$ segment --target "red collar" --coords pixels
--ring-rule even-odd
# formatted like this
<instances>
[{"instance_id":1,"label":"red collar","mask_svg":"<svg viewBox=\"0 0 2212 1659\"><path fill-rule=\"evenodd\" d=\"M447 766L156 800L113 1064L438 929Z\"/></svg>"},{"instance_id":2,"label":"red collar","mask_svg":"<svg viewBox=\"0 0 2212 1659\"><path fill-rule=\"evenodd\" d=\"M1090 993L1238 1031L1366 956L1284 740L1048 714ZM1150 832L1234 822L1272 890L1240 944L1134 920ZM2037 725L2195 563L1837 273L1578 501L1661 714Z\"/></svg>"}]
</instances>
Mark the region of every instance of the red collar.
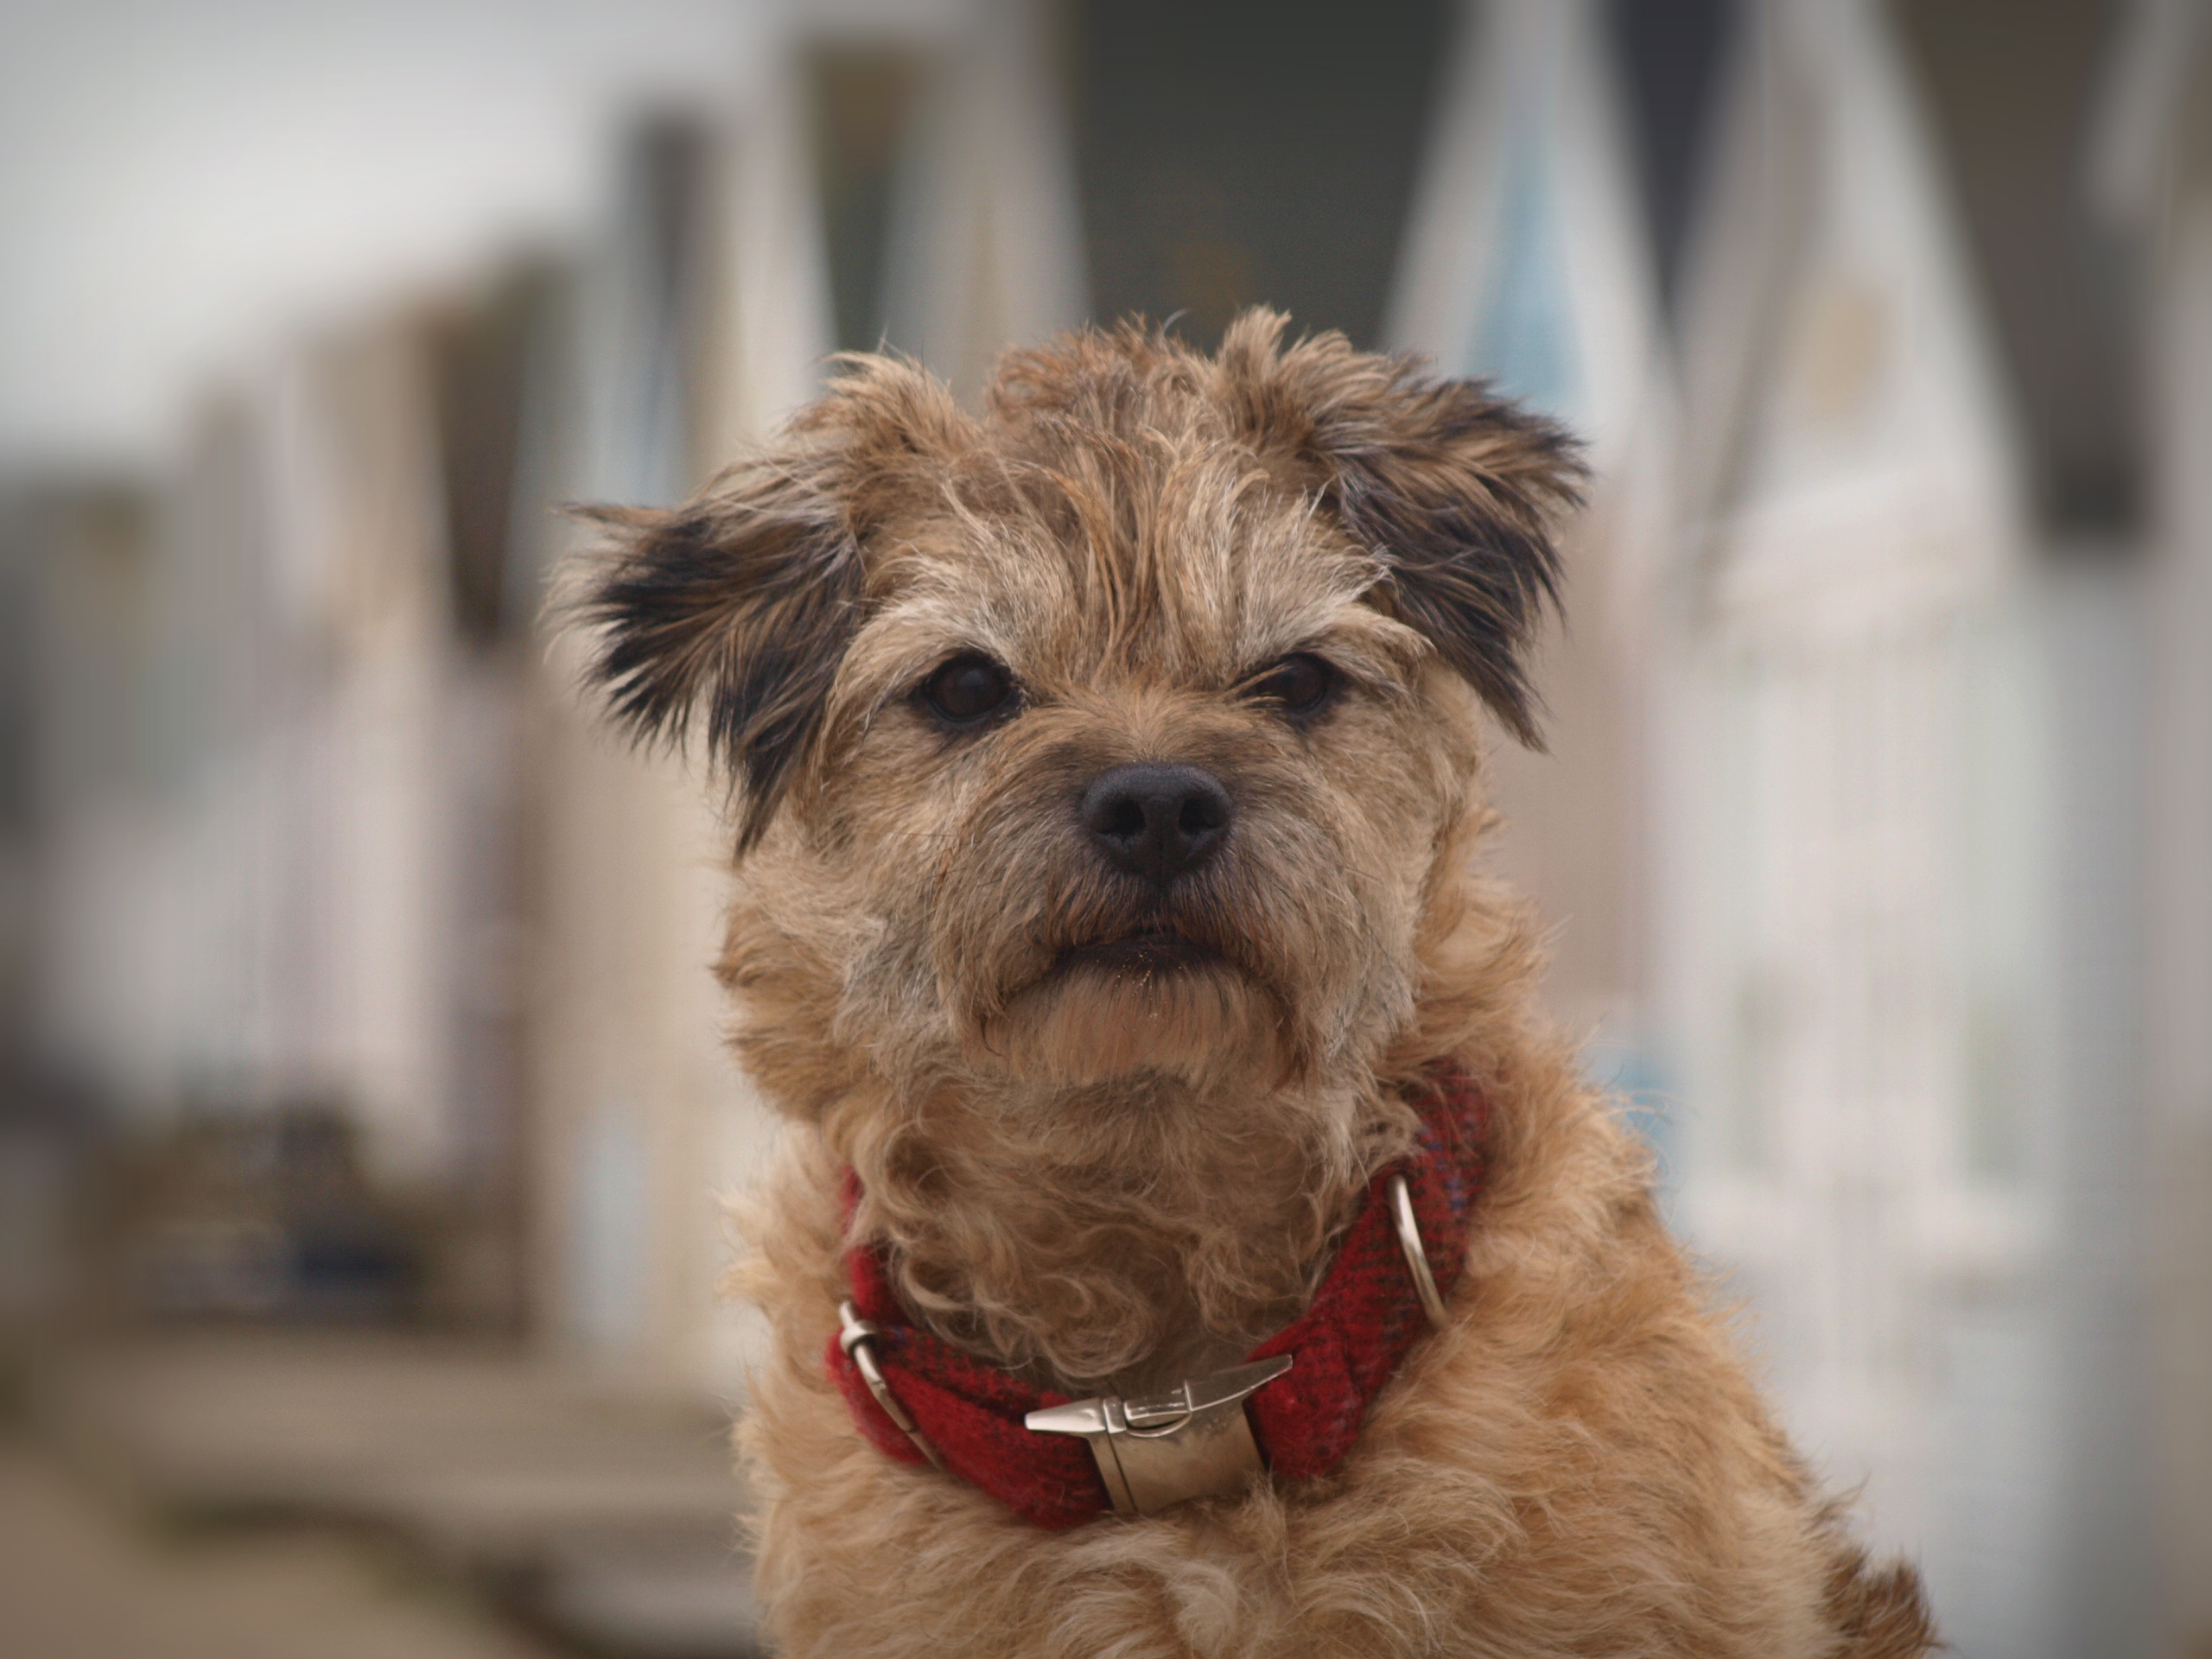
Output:
<instances>
[{"instance_id":1,"label":"red collar","mask_svg":"<svg viewBox=\"0 0 2212 1659\"><path fill-rule=\"evenodd\" d=\"M1479 1089L1457 1068L1440 1072L1423 1105L1417 1152L1376 1177L1306 1313L1252 1351L1251 1361L1294 1355L1295 1367L1249 1396L1248 1414L1269 1467L1278 1478L1306 1478L1332 1471L1350 1452L1370 1407L1428 1323L1395 1231L1386 1190L1392 1175L1406 1175L1426 1256L1438 1287L1447 1297L1461 1270L1471 1213L1481 1185L1485 1104ZM881 1376L950 1470L1039 1526L1062 1529L1084 1523L1110 1506L1089 1449L1078 1440L1028 1430L1025 1414L1069 1401L973 1358L908 1320L893 1293L878 1247L848 1252L853 1301L861 1317L880 1329L871 1345ZM852 1359L833 1336L826 1361L864 1435L883 1452L903 1462L921 1463L925 1455L878 1403Z\"/></svg>"}]
</instances>

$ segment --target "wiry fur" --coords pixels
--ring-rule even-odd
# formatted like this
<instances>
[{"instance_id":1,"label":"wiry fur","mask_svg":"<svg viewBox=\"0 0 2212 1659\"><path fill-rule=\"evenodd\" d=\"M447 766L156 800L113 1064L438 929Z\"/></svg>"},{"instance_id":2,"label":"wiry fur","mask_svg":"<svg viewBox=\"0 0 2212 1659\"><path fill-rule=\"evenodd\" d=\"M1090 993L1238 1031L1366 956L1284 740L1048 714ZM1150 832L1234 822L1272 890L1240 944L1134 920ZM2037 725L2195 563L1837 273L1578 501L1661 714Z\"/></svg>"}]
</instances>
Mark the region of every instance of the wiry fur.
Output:
<instances>
[{"instance_id":1,"label":"wiry fur","mask_svg":"<svg viewBox=\"0 0 2212 1659\"><path fill-rule=\"evenodd\" d=\"M1284 346L1280 318L1249 315L1210 359L1145 330L1080 334L1007 359L981 418L906 364L860 357L782 442L674 515L628 514L585 594L616 709L644 732L679 734L698 704L741 791L741 862L724 960L744 1064L790 1122L779 1168L750 1206L741 1287L767 1311L776 1338L741 1435L765 1496L759 1583L785 1652L796 1655L1918 1655L1933 1639L1910 1570L1870 1571L1773 1425L1700 1285L1656 1217L1646 1160L1530 1007L1535 934L1519 903L1477 875L1478 696L1513 730L1534 734L1522 650L1554 581L1548 526L1578 481L1561 435L1482 392L1323 337ZM883 1243L908 1312L976 1354L1077 1394L1155 1384L1235 1358L1298 1313L1369 1177L1409 1145L1405 1088L1443 1060L1478 1079L1491 1109L1487 1179L1449 1329L1421 1343L1336 1475L1053 1535L952 1478L892 1462L861 1439L822 1366L844 1283L842 1171L864 1183L853 1234ZM1165 890L1114 870L1086 841L1074 805L1089 779L1132 760L1205 766L1236 803L1222 852ZM963 652L1005 664L1020 690L1008 718L950 731L915 700L931 671ZM1217 954L1182 973L1108 972L1067 954L1084 944L1164 926ZM1299 651L1333 664L1342 693L1309 722L1247 694L1268 664Z\"/></svg>"}]
</instances>

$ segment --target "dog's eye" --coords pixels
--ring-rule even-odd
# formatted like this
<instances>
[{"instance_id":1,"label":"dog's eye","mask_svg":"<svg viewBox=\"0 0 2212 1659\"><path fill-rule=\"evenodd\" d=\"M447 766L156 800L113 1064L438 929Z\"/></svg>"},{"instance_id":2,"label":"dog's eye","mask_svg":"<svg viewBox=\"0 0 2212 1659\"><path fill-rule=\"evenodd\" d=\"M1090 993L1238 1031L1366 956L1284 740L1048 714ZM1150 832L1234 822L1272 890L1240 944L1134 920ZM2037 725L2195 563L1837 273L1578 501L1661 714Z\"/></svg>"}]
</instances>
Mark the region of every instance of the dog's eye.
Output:
<instances>
[{"instance_id":1,"label":"dog's eye","mask_svg":"<svg viewBox=\"0 0 2212 1659\"><path fill-rule=\"evenodd\" d=\"M988 658L969 652L950 659L938 669L921 687L921 699L931 713L947 723L959 727L976 726L1005 709L1013 699L1014 685L1006 670Z\"/></svg>"},{"instance_id":2,"label":"dog's eye","mask_svg":"<svg viewBox=\"0 0 2212 1659\"><path fill-rule=\"evenodd\" d=\"M1248 697L1274 702L1287 715L1302 718L1317 714L1328 702L1338 687L1338 675L1329 664L1315 655L1300 652L1287 657L1270 667L1245 688Z\"/></svg>"}]
</instances>

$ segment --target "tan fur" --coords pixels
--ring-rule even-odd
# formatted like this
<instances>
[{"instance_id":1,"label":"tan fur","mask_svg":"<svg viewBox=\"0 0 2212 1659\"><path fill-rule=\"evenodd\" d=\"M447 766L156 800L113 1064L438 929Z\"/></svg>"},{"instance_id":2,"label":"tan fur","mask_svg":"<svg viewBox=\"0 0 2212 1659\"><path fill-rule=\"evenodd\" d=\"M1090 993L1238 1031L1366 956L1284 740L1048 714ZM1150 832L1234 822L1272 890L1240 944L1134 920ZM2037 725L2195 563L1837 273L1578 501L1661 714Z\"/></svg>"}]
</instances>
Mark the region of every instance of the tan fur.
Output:
<instances>
[{"instance_id":1,"label":"tan fur","mask_svg":"<svg viewBox=\"0 0 2212 1659\"><path fill-rule=\"evenodd\" d=\"M1656 1217L1646 1157L1533 1010L1534 922L1478 874L1479 700L1532 734L1518 657L1551 579L1547 523L1573 495L1573 461L1560 435L1479 393L1324 338L1283 347L1278 317L1243 318L1211 359L1139 329L1077 335L1007 359L981 418L906 364L860 358L784 442L674 515L629 515L583 593L616 708L644 733L680 732L699 706L741 793L743 856L723 961L743 1063L788 1120L780 1165L744 1215L752 1251L738 1278L775 1333L740 1435L762 1493L759 1586L787 1655L1915 1655L1934 1639L1910 1570L1871 1571L1770 1421L1710 1299ZM1479 1079L1491 1103L1489 1174L1447 1330L1420 1344L1336 1475L1057 1535L1032 1528L959 1480L889 1460L861 1439L822 1364L844 1285L842 1170L865 1183L855 1233L886 1243L908 1313L980 1356L1075 1393L1140 1387L1233 1360L1300 1311L1368 1179L1410 1143L1402 1085L1444 1058ZM1160 900L1105 874L1072 808L1087 779L1139 760L1205 766L1237 804L1225 850ZM1006 664L1022 691L1019 712L984 730L949 733L915 702L915 687L963 650ZM1155 976L1067 966L1063 951L1163 919L1220 955L1213 965ZM1240 693L1268 664L1300 650L1326 657L1344 689L1309 727Z\"/></svg>"}]
</instances>

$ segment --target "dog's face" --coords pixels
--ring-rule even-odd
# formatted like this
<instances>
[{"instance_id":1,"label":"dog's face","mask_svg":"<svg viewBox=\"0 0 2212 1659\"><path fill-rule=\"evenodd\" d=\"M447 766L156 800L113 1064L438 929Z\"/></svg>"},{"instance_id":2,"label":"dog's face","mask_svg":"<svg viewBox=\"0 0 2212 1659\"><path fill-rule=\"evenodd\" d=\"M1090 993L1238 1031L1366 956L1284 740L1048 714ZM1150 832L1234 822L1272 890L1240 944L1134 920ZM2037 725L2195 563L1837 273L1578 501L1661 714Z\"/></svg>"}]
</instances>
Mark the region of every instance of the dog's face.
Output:
<instances>
[{"instance_id":1,"label":"dog's face","mask_svg":"<svg viewBox=\"0 0 2212 1659\"><path fill-rule=\"evenodd\" d=\"M1413 1008L1417 927L1440 850L1469 806L1479 696L1524 738L1531 728L1519 658L1554 576L1546 522L1573 490L1573 455L1559 433L1461 383L1433 382L1330 337L1279 350L1280 319L1249 316L1211 359L1139 332L1080 336L1007 360L980 421L910 366L867 359L796 424L787 448L751 463L677 513L610 515L621 543L594 574L586 607L602 627L598 671L619 712L644 732L678 731L702 709L712 747L737 777L749 901L835 1008L834 1028L891 1075L912 1081L957 1071L1058 1084L1107 1084L1132 1076L1313 1077L1363 1063Z\"/></svg>"}]
</instances>

